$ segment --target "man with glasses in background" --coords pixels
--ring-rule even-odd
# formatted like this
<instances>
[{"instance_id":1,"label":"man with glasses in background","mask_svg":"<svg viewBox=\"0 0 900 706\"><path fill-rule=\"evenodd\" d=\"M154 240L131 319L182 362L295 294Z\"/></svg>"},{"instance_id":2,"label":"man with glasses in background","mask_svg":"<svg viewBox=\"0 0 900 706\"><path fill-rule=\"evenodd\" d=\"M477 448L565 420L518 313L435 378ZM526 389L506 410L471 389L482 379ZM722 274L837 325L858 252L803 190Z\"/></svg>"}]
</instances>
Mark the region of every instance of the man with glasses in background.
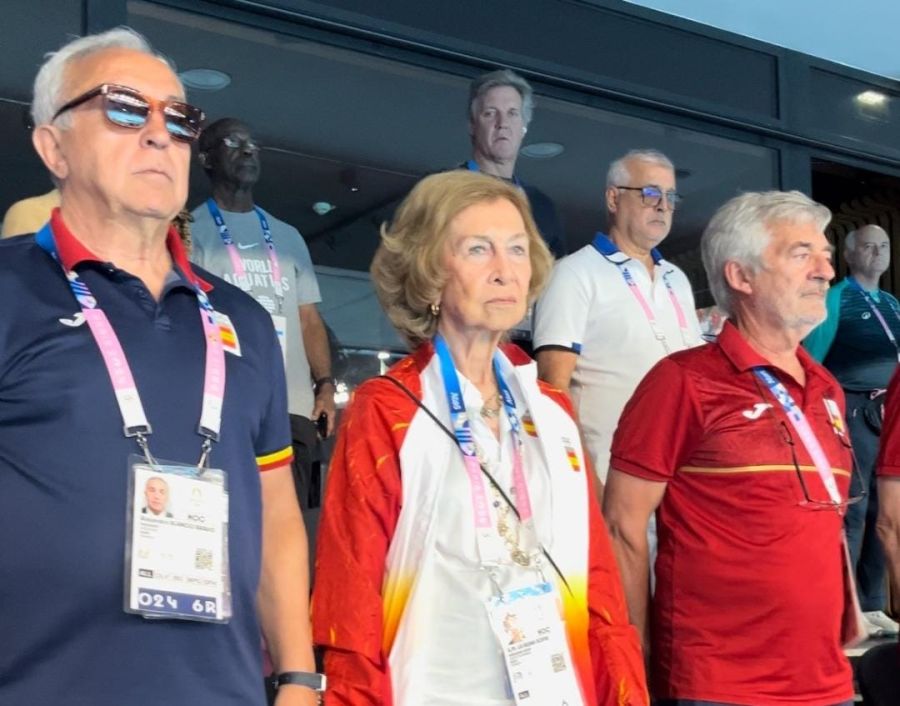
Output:
<instances>
[{"instance_id":1,"label":"man with glasses in background","mask_svg":"<svg viewBox=\"0 0 900 706\"><path fill-rule=\"evenodd\" d=\"M613 441L604 512L620 567L631 619L642 635L650 663L651 692L661 706L760 704L771 706L850 706L853 698L852 672L841 645L864 635L862 620L853 598L843 526L843 513L860 497L848 495L853 459L843 418L844 397L839 383L799 345L803 338L825 318L825 298L832 275L832 247L823 232L832 214L799 192L746 193L729 201L716 212L702 236L702 257L715 302L729 318L716 342L664 358L643 379L623 412ZM646 527L655 512L660 536L655 595L649 598Z\"/></svg>"},{"instance_id":2,"label":"man with glasses in background","mask_svg":"<svg viewBox=\"0 0 900 706\"><path fill-rule=\"evenodd\" d=\"M332 434L335 421L334 385L327 332L316 305L322 300L306 242L295 228L273 216L255 203L253 193L261 172L260 147L246 124L233 118L222 118L205 128L198 142L198 158L211 183L212 196L193 210L192 230L193 246L191 259L200 266L241 288L256 299L269 313L282 348L288 387L288 401L294 450L294 475L298 498L312 538L316 537L321 481L314 459L317 431L315 422L322 418L323 437Z\"/></svg>"},{"instance_id":3,"label":"man with glasses in background","mask_svg":"<svg viewBox=\"0 0 900 706\"><path fill-rule=\"evenodd\" d=\"M260 633L272 644L278 670L287 673L277 706L312 705L317 701L307 602L306 538L292 488L290 435L281 353L268 317L242 292L219 279L193 270L171 222L187 198L191 143L199 136L203 112L185 102L183 87L170 66L139 35L121 28L75 40L48 58L35 79L33 145L60 189L61 205L37 234L0 242L0 558L0 704L34 704L262 706ZM144 485L151 476L161 478L184 499L185 521L161 520L141 511Z\"/></svg>"},{"instance_id":4,"label":"man with glasses in background","mask_svg":"<svg viewBox=\"0 0 900 706\"><path fill-rule=\"evenodd\" d=\"M824 365L840 382L847 400L847 424L859 465L861 489L853 487L855 495L864 488L867 498L847 510L845 523L851 559L856 569L859 598L870 636L898 635L898 624L884 612L887 606L886 575L884 553L876 532L879 506L875 469L883 417L884 394L900 357L900 306L894 296L879 288L879 279L890 266L890 238L879 225L864 226L847 234L843 244L843 254L849 269L848 277L829 290L826 302L828 317L804 340L804 345L813 357Z\"/></svg>"},{"instance_id":5,"label":"man with glasses in background","mask_svg":"<svg viewBox=\"0 0 900 706\"><path fill-rule=\"evenodd\" d=\"M571 393L594 469L602 484L608 472L610 443L622 409L644 374L665 355L702 343L691 286L683 271L663 258L657 247L668 236L679 200L673 163L656 150L634 150L613 162L608 170L605 195L609 234L597 233L592 243L558 262L546 291L535 307L534 345L541 379Z\"/></svg>"},{"instance_id":6,"label":"man with glasses in background","mask_svg":"<svg viewBox=\"0 0 900 706\"><path fill-rule=\"evenodd\" d=\"M535 222L542 237L555 258L562 258L566 253L565 235L554 202L536 187L521 180L516 174L516 166L521 146L534 113L534 98L532 86L520 75L508 69L502 69L480 75L471 81L469 89L469 133L472 146L472 157L460 166L471 171L482 172L512 182L524 192L528 199Z\"/></svg>"}]
</instances>

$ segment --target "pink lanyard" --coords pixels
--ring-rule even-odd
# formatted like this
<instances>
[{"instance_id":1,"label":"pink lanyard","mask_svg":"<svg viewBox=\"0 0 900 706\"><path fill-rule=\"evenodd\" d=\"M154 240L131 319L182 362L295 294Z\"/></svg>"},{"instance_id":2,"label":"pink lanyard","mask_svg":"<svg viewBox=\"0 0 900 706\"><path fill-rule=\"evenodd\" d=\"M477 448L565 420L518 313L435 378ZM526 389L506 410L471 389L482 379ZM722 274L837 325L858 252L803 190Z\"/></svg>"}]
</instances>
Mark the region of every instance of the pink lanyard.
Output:
<instances>
[{"instance_id":1,"label":"pink lanyard","mask_svg":"<svg viewBox=\"0 0 900 706\"><path fill-rule=\"evenodd\" d=\"M36 236L36 243L55 259L62 268L70 287L84 314L86 321L99 349L112 384L123 421L125 437L135 437L149 461L147 438L153 431L148 421L129 365L120 342L105 313L98 306L88 287L74 271L65 269L60 260L51 227L48 222ZM212 443L219 440L226 376L226 367L223 348L214 310L207 296L197 284L192 284L197 297L206 343L206 360L201 414L197 433L204 437L200 465L204 464Z\"/></svg>"},{"instance_id":2,"label":"pink lanyard","mask_svg":"<svg viewBox=\"0 0 900 706\"><path fill-rule=\"evenodd\" d=\"M618 264L621 273L631 292L642 309L656 339L660 341L667 354L672 352L668 344L665 334L659 326L655 315L649 303L644 296L626 264ZM689 334L687 318L671 284L666 274L662 274L661 277L675 312L677 321L681 331L683 343L688 347Z\"/></svg>"},{"instance_id":3,"label":"pink lanyard","mask_svg":"<svg viewBox=\"0 0 900 706\"><path fill-rule=\"evenodd\" d=\"M784 385L770 372L760 366L753 368L754 373L761 379L781 406L801 440L807 452L812 460L832 502L836 505L841 505L842 499L831 466L823 449L809 423L802 411L796 404Z\"/></svg>"}]
</instances>

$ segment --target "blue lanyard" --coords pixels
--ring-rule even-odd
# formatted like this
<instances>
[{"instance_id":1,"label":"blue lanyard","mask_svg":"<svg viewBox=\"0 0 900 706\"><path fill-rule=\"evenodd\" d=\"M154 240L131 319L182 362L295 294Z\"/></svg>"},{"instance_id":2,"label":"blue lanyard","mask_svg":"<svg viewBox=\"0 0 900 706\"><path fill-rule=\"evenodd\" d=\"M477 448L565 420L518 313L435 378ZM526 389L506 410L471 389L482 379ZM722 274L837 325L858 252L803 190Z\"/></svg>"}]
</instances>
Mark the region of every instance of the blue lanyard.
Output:
<instances>
[{"instance_id":1,"label":"blue lanyard","mask_svg":"<svg viewBox=\"0 0 900 706\"><path fill-rule=\"evenodd\" d=\"M221 240L225 246L231 260L234 273L239 279L243 279L246 273L240 256L219 208L213 198L209 198L206 203L211 216L216 224ZM273 287L277 298L281 300L283 296L281 281L281 270L271 232L268 222L262 209L254 205L254 210L259 220L268 254L271 266Z\"/></svg>"},{"instance_id":2,"label":"blue lanyard","mask_svg":"<svg viewBox=\"0 0 900 706\"><path fill-rule=\"evenodd\" d=\"M491 525L487 499L481 474L481 466L458 378L449 348L439 333L434 340L435 351L438 357L451 416L451 427L464 457L464 463L469 479L476 530L481 531L488 529ZM522 524L529 523L532 518L530 499L523 467L521 427L514 398L500 371L499 354L494 353L493 367L503 403L511 428L514 440L513 471L512 476L517 511Z\"/></svg>"},{"instance_id":3,"label":"blue lanyard","mask_svg":"<svg viewBox=\"0 0 900 706\"><path fill-rule=\"evenodd\" d=\"M464 454L475 456L474 441L458 378L449 348L439 333L434 340L435 350L439 358L445 389L451 414L452 427ZM521 437L521 424L517 413L515 400L509 387L501 373L499 363L499 354L495 353L493 361L493 367L501 397L512 431L518 444Z\"/></svg>"}]
</instances>

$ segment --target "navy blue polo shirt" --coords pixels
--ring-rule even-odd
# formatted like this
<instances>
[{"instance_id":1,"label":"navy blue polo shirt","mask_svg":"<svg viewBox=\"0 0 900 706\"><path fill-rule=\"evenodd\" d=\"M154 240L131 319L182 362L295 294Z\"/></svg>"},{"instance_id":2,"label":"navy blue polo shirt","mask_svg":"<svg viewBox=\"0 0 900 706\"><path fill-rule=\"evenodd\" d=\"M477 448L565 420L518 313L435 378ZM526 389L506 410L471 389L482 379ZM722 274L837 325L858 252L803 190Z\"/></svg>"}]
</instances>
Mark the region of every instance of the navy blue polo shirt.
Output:
<instances>
[{"instance_id":1,"label":"navy blue polo shirt","mask_svg":"<svg viewBox=\"0 0 900 706\"><path fill-rule=\"evenodd\" d=\"M229 552L234 613L229 625L147 619L123 612L128 455L139 451L135 441L124 436L122 419L102 357L58 264L28 236L0 241L0 703L81 706L179 706L260 706L265 703L261 682L260 631L254 609L261 559L261 516L260 469L289 463L291 442L281 350L266 312L242 291L200 270L213 307L229 316L240 345L240 356L226 352L227 377L220 441L213 446L211 464L227 471L230 496ZM53 225L61 258L76 269L106 313L123 346L151 426L150 450L159 459L196 464L202 439L197 433L204 375L205 345L197 300L187 278L195 279L176 235L170 234L169 245L176 267L158 303L136 277L92 257L66 230L56 213Z\"/></svg>"}]
</instances>

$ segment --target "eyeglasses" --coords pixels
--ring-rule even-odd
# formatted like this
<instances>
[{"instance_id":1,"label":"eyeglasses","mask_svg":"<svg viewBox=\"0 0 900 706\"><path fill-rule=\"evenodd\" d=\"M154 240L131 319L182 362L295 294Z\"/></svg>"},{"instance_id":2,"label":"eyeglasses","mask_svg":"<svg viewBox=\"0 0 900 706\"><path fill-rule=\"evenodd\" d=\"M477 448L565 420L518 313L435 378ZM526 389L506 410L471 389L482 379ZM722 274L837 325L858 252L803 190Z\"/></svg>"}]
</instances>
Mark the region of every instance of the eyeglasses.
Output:
<instances>
[{"instance_id":1,"label":"eyeglasses","mask_svg":"<svg viewBox=\"0 0 900 706\"><path fill-rule=\"evenodd\" d=\"M132 88L114 84L102 84L66 103L56 111L51 121L57 119L60 115L81 105L99 96L103 98L103 112L108 121L117 126L135 129L144 128L152 111L160 111L164 118L166 130L173 139L189 143L195 141L201 132L201 125L206 116L201 109L183 102L168 100L160 100L149 97Z\"/></svg>"},{"instance_id":2,"label":"eyeglasses","mask_svg":"<svg viewBox=\"0 0 900 706\"><path fill-rule=\"evenodd\" d=\"M222 138L222 142L228 149L238 149L242 147L251 152L259 152L261 149L261 145L250 137L244 139L235 135L228 135Z\"/></svg>"},{"instance_id":3,"label":"eyeglasses","mask_svg":"<svg viewBox=\"0 0 900 706\"><path fill-rule=\"evenodd\" d=\"M850 488L854 485L853 480L855 476L860 491L859 495L852 496L839 503L828 500L820 500L812 499L797 460L795 442L786 422L780 420L779 425L782 437L790 448L792 461L805 499L799 503L803 507L815 510L829 510L842 509L859 502L866 496L866 491L860 481L856 456L849 441L842 435L839 436L843 445L850 451L852 460Z\"/></svg>"},{"instance_id":4,"label":"eyeglasses","mask_svg":"<svg viewBox=\"0 0 900 706\"><path fill-rule=\"evenodd\" d=\"M676 210L682 201L682 197L674 190L664 191L655 186L634 187L626 186L616 186L615 188L623 190L639 191L641 195L642 205L646 207L659 207L665 197L668 209L672 211Z\"/></svg>"}]
</instances>

